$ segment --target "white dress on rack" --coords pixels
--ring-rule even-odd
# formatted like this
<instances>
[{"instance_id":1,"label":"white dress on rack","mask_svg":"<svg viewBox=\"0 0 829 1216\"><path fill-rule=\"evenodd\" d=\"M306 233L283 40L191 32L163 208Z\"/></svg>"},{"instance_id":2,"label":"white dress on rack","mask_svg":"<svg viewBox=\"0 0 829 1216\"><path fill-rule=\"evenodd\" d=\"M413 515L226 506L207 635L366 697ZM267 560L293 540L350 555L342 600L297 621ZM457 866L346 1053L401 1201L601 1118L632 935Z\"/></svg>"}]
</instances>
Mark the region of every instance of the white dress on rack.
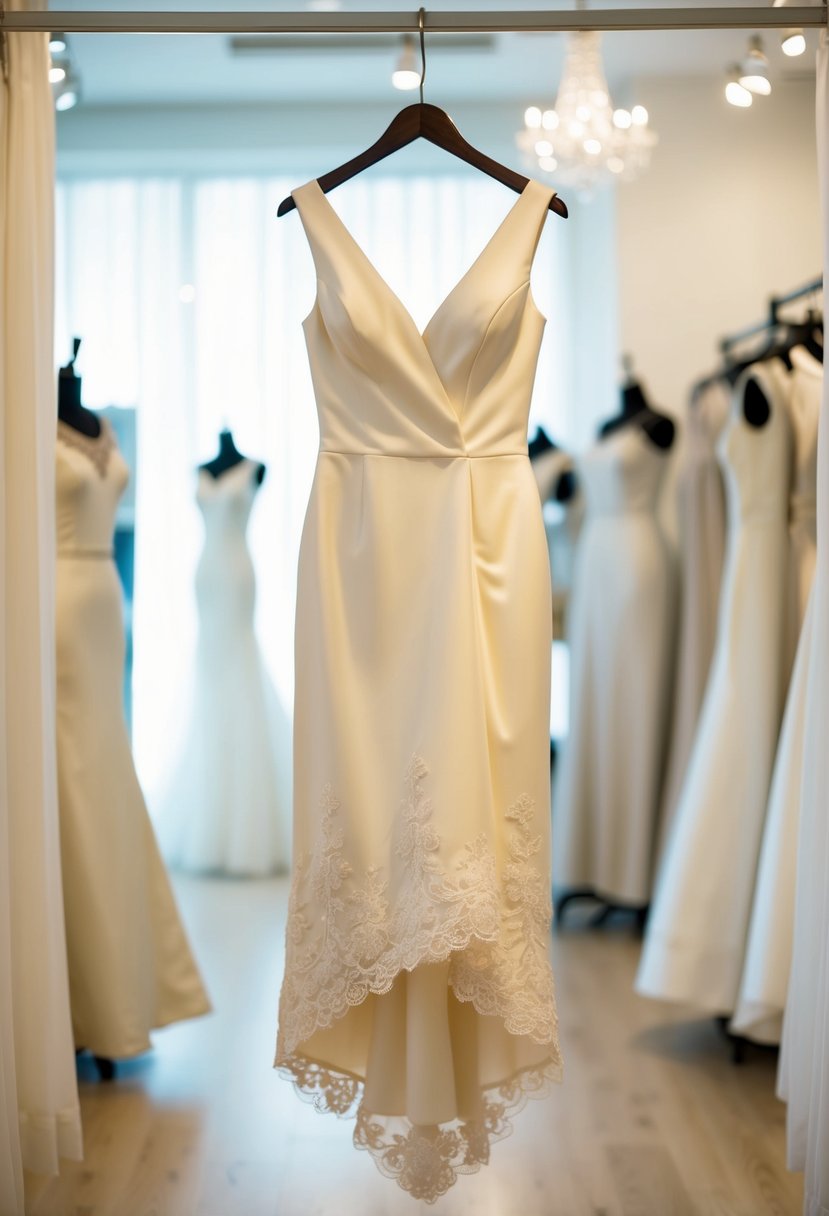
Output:
<instances>
[{"instance_id":1,"label":"white dress on rack","mask_svg":"<svg viewBox=\"0 0 829 1216\"><path fill-rule=\"evenodd\" d=\"M683 452L677 480L677 500L680 540L678 653L668 760L662 799L659 855L667 839L693 745L715 645L726 531L724 482L716 448L728 415L730 392L726 384L718 381L706 387L687 408Z\"/></svg>"},{"instance_id":2,"label":"white dress on rack","mask_svg":"<svg viewBox=\"0 0 829 1216\"><path fill-rule=\"evenodd\" d=\"M716 1014L732 1014L737 998L769 787L787 680L786 584L789 567L788 507L792 450L785 367L776 362L754 366L738 385L720 447L726 475L728 533L716 647L695 742L658 877L636 985L642 995L692 1004ZM770 416L763 427L750 426L743 414L743 387L750 375L758 382L770 406Z\"/></svg>"},{"instance_id":3,"label":"white dress on rack","mask_svg":"<svg viewBox=\"0 0 829 1216\"><path fill-rule=\"evenodd\" d=\"M289 909L276 1064L319 1109L356 1116L355 1144L371 1153L381 1171L417 1198L430 1202L489 1159L490 1143L509 1133L511 1116L532 1095L542 1095L560 1073L550 947L549 831L550 577L539 497L527 453L527 416L544 321L531 300L530 266L553 191L530 180L492 239L421 331L349 233L316 181L293 192L317 269L318 295L304 326L320 422L320 449L301 542L297 601L294 799L295 866Z\"/></svg>"},{"instance_id":4,"label":"white dress on rack","mask_svg":"<svg viewBox=\"0 0 829 1216\"><path fill-rule=\"evenodd\" d=\"M771 784L739 1000L732 1022L732 1031L765 1043L780 1043L792 952L806 692L811 656L812 621L810 596L816 561L816 512L817 437L824 367L801 346L790 352L793 368L789 378L789 405L794 437L794 476L790 504L790 612L800 640L786 704Z\"/></svg>"},{"instance_id":5,"label":"white dress on rack","mask_svg":"<svg viewBox=\"0 0 829 1216\"><path fill-rule=\"evenodd\" d=\"M61 851L72 1021L76 1045L113 1059L133 1056L150 1048L149 1030L209 1011L209 1003L185 936L135 772L122 705L125 648L121 586L111 554L115 510L129 475L108 422L102 419L100 436L92 439L59 422L58 427L56 494L58 552L56 616L57 676L57 747Z\"/></svg>"},{"instance_id":6,"label":"white dress on rack","mask_svg":"<svg viewBox=\"0 0 829 1216\"><path fill-rule=\"evenodd\" d=\"M290 730L264 666L254 629L255 575L245 535L257 490L257 463L246 458L217 477L199 469L196 498L204 520L204 544L196 575L198 636L189 708L183 738L156 814L163 853L171 865L184 870L258 876L286 868L289 855L290 813Z\"/></svg>"},{"instance_id":7,"label":"white dress on rack","mask_svg":"<svg viewBox=\"0 0 829 1216\"><path fill-rule=\"evenodd\" d=\"M569 610L570 658L570 722L553 796L554 882L561 891L588 889L618 905L645 906L650 898L654 841L666 742L666 720L670 697L675 599L674 569L670 552L657 520L656 505L668 457L638 425L624 426L590 448L577 465L577 476L586 498L586 514L577 548L574 587Z\"/></svg>"}]
</instances>

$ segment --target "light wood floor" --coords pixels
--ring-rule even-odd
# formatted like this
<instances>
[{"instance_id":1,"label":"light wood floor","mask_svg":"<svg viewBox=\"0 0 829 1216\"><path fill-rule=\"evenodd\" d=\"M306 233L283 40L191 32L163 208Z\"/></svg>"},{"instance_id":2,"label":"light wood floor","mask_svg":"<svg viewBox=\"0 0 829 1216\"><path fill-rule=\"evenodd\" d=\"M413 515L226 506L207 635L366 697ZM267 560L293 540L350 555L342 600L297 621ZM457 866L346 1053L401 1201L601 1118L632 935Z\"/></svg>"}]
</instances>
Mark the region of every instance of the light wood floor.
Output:
<instances>
[{"instance_id":1,"label":"light wood floor","mask_svg":"<svg viewBox=\"0 0 829 1216\"><path fill-rule=\"evenodd\" d=\"M773 1098L775 1061L759 1052L736 1068L712 1022L635 997L631 987L639 946L626 927L595 932L569 927L556 938L556 967L566 1071L564 1083L550 1100L532 1102L517 1116L514 1136L494 1146L490 1167L461 1180L433 1209L419 1204L379 1174L368 1156L351 1147L351 1124L313 1111L271 1070L287 891L285 880L250 883L180 879L177 885L184 914L215 1005L214 1015L158 1033L153 1054L120 1067L117 1082L101 1085L82 1063L81 1093L86 1157L82 1164L65 1163L60 1179L27 1178L28 1216L410 1216L425 1212L455 1216L799 1216L802 1200L801 1178L786 1173L784 1162L784 1108Z\"/></svg>"}]
</instances>

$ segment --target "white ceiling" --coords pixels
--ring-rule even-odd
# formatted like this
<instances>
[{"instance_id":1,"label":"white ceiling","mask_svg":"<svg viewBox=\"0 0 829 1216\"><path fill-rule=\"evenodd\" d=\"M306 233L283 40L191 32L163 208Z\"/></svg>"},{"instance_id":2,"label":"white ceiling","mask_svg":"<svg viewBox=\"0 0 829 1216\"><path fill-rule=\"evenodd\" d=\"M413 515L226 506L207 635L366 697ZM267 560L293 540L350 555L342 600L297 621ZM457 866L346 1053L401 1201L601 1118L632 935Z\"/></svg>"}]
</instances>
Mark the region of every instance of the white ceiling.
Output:
<instances>
[{"instance_id":1,"label":"white ceiling","mask_svg":"<svg viewBox=\"0 0 829 1216\"><path fill-rule=\"evenodd\" d=\"M266 54L234 55L228 36L157 36L89 34L69 36L73 66L82 78L84 105L345 101L354 102L402 101L407 96L392 89L390 76L397 50L387 41L357 48L346 36L286 52L281 48ZM562 35L505 34L483 39L483 45L467 45L452 36L427 41L427 99L441 102L539 98L553 100L565 43ZM718 75L743 53L748 31L685 31L640 34L622 33L604 35L605 64L611 89L624 91L627 82L641 76L680 74ZM57 27L60 11L99 10L233 9L229 0L138 0L51 0ZM774 73L790 76L812 72L816 34L809 35L810 47L805 56L790 61L781 53L777 34L764 38ZM413 0L340 0L339 10L414 10ZM432 0L431 10L508 9L510 0ZM246 0L238 8L253 11L295 11L314 6L301 0ZM516 9L550 8L549 0L519 0ZM632 7L619 0L596 0L599 7ZM672 0L637 0L636 7L670 4Z\"/></svg>"}]
</instances>

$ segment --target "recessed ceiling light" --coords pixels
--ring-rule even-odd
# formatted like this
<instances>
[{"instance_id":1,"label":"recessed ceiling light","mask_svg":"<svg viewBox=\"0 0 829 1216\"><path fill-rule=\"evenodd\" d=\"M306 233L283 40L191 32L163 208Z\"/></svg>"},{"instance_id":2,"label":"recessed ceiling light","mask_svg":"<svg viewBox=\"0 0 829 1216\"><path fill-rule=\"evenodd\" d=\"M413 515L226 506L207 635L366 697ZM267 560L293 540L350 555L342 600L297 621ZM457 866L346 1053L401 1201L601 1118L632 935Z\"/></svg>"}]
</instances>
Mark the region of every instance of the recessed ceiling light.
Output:
<instances>
[{"instance_id":1,"label":"recessed ceiling light","mask_svg":"<svg viewBox=\"0 0 829 1216\"><path fill-rule=\"evenodd\" d=\"M392 83L395 88L405 92L420 87L421 74L418 68L415 52L415 44L414 37L410 34L405 34L402 40L403 46L395 68L392 74Z\"/></svg>"},{"instance_id":2,"label":"recessed ceiling light","mask_svg":"<svg viewBox=\"0 0 829 1216\"><path fill-rule=\"evenodd\" d=\"M771 91L771 83L768 76L769 68L769 61L763 50L762 39L758 36L753 36L749 41L748 50L740 71L739 82L743 87L753 93L760 95L769 95Z\"/></svg>"},{"instance_id":3,"label":"recessed ceiling light","mask_svg":"<svg viewBox=\"0 0 829 1216\"><path fill-rule=\"evenodd\" d=\"M784 53L790 57L795 57L804 53L806 48L806 40L802 29L794 28L784 32L781 38L781 46Z\"/></svg>"},{"instance_id":4,"label":"recessed ceiling light","mask_svg":"<svg viewBox=\"0 0 829 1216\"><path fill-rule=\"evenodd\" d=\"M740 67L735 64L729 70L728 79L725 89L725 95L728 102L736 107L745 108L752 105L752 93L739 81Z\"/></svg>"},{"instance_id":5,"label":"recessed ceiling light","mask_svg":"<svg viewBox=\"0 0 829 1216\"><path fill-rule=\"evenodd\" d=\"M55 106L58 111L66 111L76 106L80 99L80 81L70 73L55 91Z\"/></svg>"},{"instance_id":6,"label":"recessed ceiling light","mask_svg":"<svg viewBox=\"0 0 829 1216\"><path fill-rule=\"evenodd\" d=\"M65 52L67 48L66 36L63 33L55 32L50 35L49 44L49 50L51 54L56 55Z\"/></svg>"}]
</instances>

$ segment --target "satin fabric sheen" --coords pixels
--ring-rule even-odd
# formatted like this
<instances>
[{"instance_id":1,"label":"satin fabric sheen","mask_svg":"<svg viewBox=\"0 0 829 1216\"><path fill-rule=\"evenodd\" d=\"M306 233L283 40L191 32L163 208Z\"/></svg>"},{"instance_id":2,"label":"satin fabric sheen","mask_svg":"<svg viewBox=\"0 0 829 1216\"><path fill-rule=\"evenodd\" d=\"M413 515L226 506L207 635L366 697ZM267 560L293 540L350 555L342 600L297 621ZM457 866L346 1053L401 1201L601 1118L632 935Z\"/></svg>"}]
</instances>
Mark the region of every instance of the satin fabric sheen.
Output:
<instances>
[{"instance_id":1,"label":"satin fabric sheen","mask_svg":"<svg viewBox=\"0 0 829 1216\"><path fill-rule=\"evenodd\" d=\"M786 617L790 543L788 527L792 439L785 370L779 360L752 367L738 383L719 449L726 477L728 531L716 646L694 745L657 880L636 986L642 995L689 1003L714 1014L733 1014L738 997L765 815L791 660L790 627ZM769 418L762 427L750 426L743 414L743 393L748 376L757 381L770 407Z\"/></svg>"},{"instance_id":2,"label":"satin fabric sheen","mask_svg":"<svg viewBox=\"0 0 829 1216\"><path fill-rule=\"evenodd\" d=\"M799 639L778 745L766 816L739 1000L732 1023L732 1030L760 1042L780 1043L791 962L796 882L797 841L799 829L806 694L813 632L811 592L816 561L816 512L817 440L823 376L823 366L801 347L791 351L792 371L788 379L788 403L794 442L793 480L789 507L790 567L789 575L791 634Z\"/></svg>"},{"instance_id":3,"label":"satin fabric sheen","mask_svg":"<svg viewBox=\"0 0 829 1216\"><path fill-rule=\"evenodd\" d=\"M57 565L57 743L60 834L72 1022L76 1045L108 1058L130 1057L150 1048L149 1029L206 1012L210 1006L189 949L135 773L121 701L125 644L120 582L110 555L116 506L127 482L128 468L114 445L100 471L91 458L97 445L109 442L110 429L104 421L98 440L87 440L60 424L56 476L58 558Z\"/></svg>"},{"instance_id":4,"label":"satin fabric sheen","mask_svg":"<svg viewBox=\"0 0 829 1216\"><path fill-rule=\"evenodd\" d=\"M727 418L730 400L728 385L717 381L692 400L686 414L686 435L677 482L677 503L680 533L680 582L677 663L668 759L662 801L657 856L661 856L669 833L693 745L715 644L726 531L724 482L716 451L717 441Z\"/></svg>"},{"instance_id":5,"label":"satin fabric sheen","mask_svg":"<svg viewBox=\"0 0 829 1216\"><path fill-rule=\"evenodd\" d=\"M527 453L527 418L544 320L531 300L530 266L552 192L531 180L479 258L445 299L423 333L350 235L315 181L293 192L317 268L318 296L304 326L320 422L320 451L302 538L298 577L294 765L294 871L276 1062L318 1108L356 1115L355 1143L371 1152L380 1170L428 1203L488 1159L489 1143L509 1131L509 1114L560 1073L549 946L549 722L551 619L550 577L539 497Z\"/></svg>"}]
</instances>

